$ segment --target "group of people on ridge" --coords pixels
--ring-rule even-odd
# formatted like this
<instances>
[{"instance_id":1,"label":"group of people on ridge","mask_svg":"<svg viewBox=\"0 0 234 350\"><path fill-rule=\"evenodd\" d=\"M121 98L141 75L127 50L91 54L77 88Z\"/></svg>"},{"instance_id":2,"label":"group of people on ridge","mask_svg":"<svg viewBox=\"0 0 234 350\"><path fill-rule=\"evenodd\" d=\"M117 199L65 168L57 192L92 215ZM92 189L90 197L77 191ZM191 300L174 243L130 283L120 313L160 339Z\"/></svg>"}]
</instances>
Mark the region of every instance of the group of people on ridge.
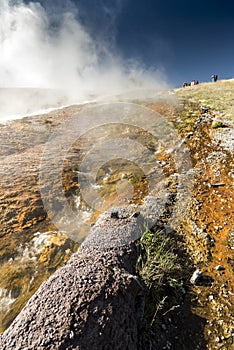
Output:
<instances>
[{"instance_id":1,"label":"group of people on ridge","mask_svg":"<svg viewBox=\"0 0 234 350\"><path fill-rule=\"evenodd\" d=\"M190 83L186 82L183 83L183 87L190 86L198 85L199 83L199 81L197 80L192 80Z\"/></svg>"},{"instance_id":2,"label":"group of people on ridge","mask_svg":"<svg viewBox=\"0 0 234 350\"><path fill-rule=\"evenodd\" d=\"M186 82L183 83L183 87L198 85L199 83L199 81L197 80L192 80L190 83ZM212 81L215 82L218 80L218 76L217 74L213 74L211 77Z\"/></svg>"}]
</instances>

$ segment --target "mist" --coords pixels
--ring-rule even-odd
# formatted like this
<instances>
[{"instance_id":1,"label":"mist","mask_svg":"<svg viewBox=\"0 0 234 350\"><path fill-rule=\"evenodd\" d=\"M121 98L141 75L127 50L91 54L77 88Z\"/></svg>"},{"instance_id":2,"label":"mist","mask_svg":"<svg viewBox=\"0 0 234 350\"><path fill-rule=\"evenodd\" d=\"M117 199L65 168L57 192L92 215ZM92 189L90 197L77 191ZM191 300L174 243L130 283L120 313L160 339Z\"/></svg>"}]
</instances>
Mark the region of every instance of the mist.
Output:
<instances>
[{"instance_id":1,"label":"mist","mask_svg":"<svg viewBox=\"0 0 234 350\"><path fill-rule=\"evenodd\" d=\"M52 7L39 2L24 2L20 0L0 0L0 116L1 120L10 116L29 114L47 108L94 100L112 98L117 95L134 97L135 95L156 92L167 87L166 79L160 71L144 68L134 57L129 61L124 61L121 54L115 46L115 27L122 4L116 0L115 5L112 9L104 8L108 15L108 21L102 25L102 31L95 35L95 31L90 22L83 23L79 17L79 8L72 1L62 2L61 6L55 1Z\"/></svg>"}]
</instances>

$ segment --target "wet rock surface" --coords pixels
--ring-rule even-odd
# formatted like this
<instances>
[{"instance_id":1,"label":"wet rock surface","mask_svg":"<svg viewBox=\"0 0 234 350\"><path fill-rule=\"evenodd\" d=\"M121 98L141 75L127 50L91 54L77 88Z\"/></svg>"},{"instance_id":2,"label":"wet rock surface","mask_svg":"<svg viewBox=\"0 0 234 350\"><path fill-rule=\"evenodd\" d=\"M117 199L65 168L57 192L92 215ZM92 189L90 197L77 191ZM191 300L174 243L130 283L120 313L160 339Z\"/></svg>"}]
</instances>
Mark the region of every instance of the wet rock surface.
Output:
<instances>
[{"instance_id":1,"label":"wet rock surface","mask_svg":"<svg viewBox=\"0 0 234 350\"><path fill-rule=\"evenodd\" d=\"M75 107L70 107L64 111L55 111L43 116L28 117L18 120L0 124L0 162L1 166L0 199L0 272L1 276L0 285L0 331L6 329L41 283L49 277L56 269L64 264L78 247L76 243L57 230L48 217L43 205L40 193L39 176L41 159L45 143L55 128L79 108Z\"/></svg>"}]
</instances>

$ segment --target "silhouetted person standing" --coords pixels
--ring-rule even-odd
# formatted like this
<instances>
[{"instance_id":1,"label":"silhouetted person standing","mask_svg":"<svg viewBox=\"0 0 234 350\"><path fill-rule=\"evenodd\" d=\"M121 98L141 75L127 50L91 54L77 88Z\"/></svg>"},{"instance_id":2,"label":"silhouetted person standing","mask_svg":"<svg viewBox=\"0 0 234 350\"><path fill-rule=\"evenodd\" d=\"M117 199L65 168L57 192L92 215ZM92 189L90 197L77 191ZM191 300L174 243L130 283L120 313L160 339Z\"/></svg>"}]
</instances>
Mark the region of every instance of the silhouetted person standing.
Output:
<instances>
[{"instance_id":1,"label":"silhouetted person standing","mask_svg":"<svg viewBox=\"0 0 234 350\"><path fill-rule=\"evenodd\" d=\"M216 82L218 79L218 75L214 74L211 76L213 82Z\"/></svg>"}]
</instances>

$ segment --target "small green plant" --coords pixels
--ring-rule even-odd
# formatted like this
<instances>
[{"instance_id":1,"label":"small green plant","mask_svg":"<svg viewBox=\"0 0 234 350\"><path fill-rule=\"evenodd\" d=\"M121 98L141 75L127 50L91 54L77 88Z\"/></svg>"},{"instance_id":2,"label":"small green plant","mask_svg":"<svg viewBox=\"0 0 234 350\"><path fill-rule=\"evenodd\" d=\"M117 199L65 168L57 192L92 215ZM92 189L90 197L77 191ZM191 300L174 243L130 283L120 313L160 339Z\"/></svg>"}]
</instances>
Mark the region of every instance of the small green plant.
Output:
<instances>
[{"instance_id":1,"label":"small green plant","mask_svg":"<svg viewBox=\"0 0 234 350\"><path fill-rule=\"evenodd\" d=\"M155 232L147 231L142 237L139 242L139 257L137 263L137 270L139 275L144 282L148 289L148 294L145 311L145 320L151 327L159 315L161 310L165 310L165 306L171 308L173 304L179 300L182 294L183 281L182 280L182 268L179 262L178 256L174 251L174 242L171 238L167 236L164 230L158 230Z\"/></svg>"},{"instance_id":2,"label":"small green plant","mask_svg":"<svg viewBox=\"0 0 234 350\"><path fill-rule=\"evenodd\" d=\"M46 119L44 121L45 124L52 124L53 123L52 120Z\"/></svg>"},{"instance_id":3,"label":"small green plant","mask_svg":"<svg viewBox=\"0 0 234 350\"><path fill-rule=\"evenodd\" d=\"M214 121L212 125L212 126L213 129L224 128L228 126L221 121Z\"/></svg>"}]
</instances>

